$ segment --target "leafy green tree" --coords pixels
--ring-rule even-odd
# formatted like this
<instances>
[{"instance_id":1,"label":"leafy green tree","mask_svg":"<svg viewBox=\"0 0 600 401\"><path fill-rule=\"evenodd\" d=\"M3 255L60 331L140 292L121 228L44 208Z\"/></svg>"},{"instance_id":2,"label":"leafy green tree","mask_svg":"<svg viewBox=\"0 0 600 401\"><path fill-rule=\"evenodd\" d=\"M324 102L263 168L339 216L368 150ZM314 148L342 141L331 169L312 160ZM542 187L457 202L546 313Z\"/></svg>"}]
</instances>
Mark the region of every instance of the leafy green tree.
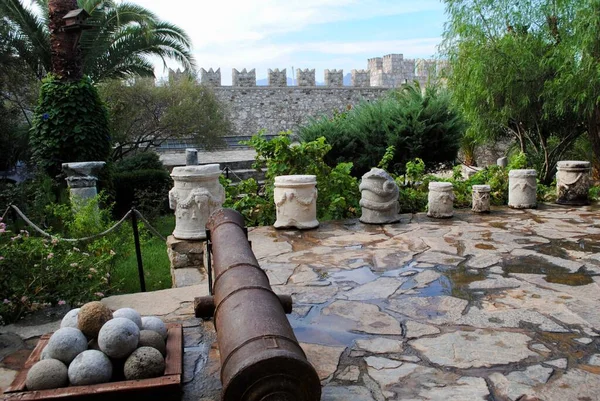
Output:
<instances>
[{"instance_id":1,"label":"leafy green tree","mask_svg":"<svg viewBox=\"0 0 600 401\"><path fill-rule=\"evenodd\" d=\"M208 87L198 85L193 79L183 78L156 85L153 79L136 79L133 83L113 80L100 85L100 92L109 109L111 131L114 143L113 152L113 159L118 160L129 154L147 150L160 145L169 139L184 138L193 138L198 145L209 150L222 143L221 136L231 132L231 124L224 112L223 106Z\"/></svg>"},{"instance_id":2,"label":"leafy green tree","mask_svg":"<svg viewBox=\"0 0 600 401\"><path fill-rule=\"evenodd\" d=\"M387 97L369 103L365 102L348 111L312 121L300 129L300 137L305 141L311 141L323 136L332 147L325 160L330 165L351 160L354 164L353 173L360 176L376 166L383 157L390 146L394 146L393 158L387 160L391 170L401 172L406 162L417 157L421 158L429 165L442 162L454 161L459 147L459 141L464 131L464 125L459 114L452 108L448 92L434 86L428 87L423 92L418 84L389 92Z\"/></svg>"},{"instance_id":3,"label":"leafy green tree","mask_svg":"<svg viewBox=\"0 0 600 401\"><path fill-rule=\"evenodd\" d=\"M149 57L158 56L164 61L172 59L182 64L185 69L193 69L194 61L191 52L191 41L182 29L170 23L163 21L147 9L132 3L107 0L78 0L77 5L89 12L90 18L85 22L92 27L83 32L79 42L81 46L83 72L96 82L112 78L120 78L134 75L145 76L154 76L154 67ZM32 8L26 6L24 0L0 0L0 18L10 23L12 44L19 56L40 79L52 70L49 21L50 23L49 0L33 0Z\"/></svg>"},{"instance_id":4,"label":"leafy green tree","mask_svg":"<svg viewBox=\"0 0 600 401\"><path fill-rule=\"evenodd\" d=\"M31 74L22 60L16 56L12 47L12 41L10 35L10 28L5 20L0 20L0 127L0 150L0 171L12 168L16 162L27 159L28 148L27 144L28 138L27 132L29 128L32 109L31 105L35 102L37 95L37 80Z\"/></svg>"},{"instance_id":5,"label":"leafy green tree","mask_svg":"<svg viewBox=\"0 0 600 401\"><path fill-rule=\"evenodd\" d=\"M594 157L593 161L596 177L600 179L600 0L579 0L568 2L557 2L549 18L553 24L556 42L560 45L554 54L552 61L557 71L556 79L549 81L546 88L554 101L554 108L548 111L562 116L572 111L578 114L587 128L587 132Z\"/></svg>"},{"instance_id":6,"label":"leafy green tree","mask_svg":"<svg viewBox=\"0 0 600 401\"><path fill-rule=\"evenodd\" d=\"M575 10L590 1L582 0L566 2L555 0L542 1L494 0L446 0L446 9L450 19L446 27L443 49L448 57L451 68L448 83L455 100L469 124L468 138L483 138L512 137L539 172L541 181L548 183L552 180L556 163L586 129L586 119L578 110L575 99L564 95L558 100L556 90L549 90L562 80L561 63L566 61L564 35L573 28Z\"/></svg>"}]
</instances>

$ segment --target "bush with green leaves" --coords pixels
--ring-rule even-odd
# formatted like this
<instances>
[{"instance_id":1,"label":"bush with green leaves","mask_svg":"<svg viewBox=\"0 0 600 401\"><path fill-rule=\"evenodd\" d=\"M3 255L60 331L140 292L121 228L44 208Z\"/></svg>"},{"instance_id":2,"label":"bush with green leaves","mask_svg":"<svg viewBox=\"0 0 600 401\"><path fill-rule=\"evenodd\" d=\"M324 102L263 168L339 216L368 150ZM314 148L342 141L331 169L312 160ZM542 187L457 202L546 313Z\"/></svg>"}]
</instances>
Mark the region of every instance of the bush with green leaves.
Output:
<instances>
[{"instance_id":1,"label":"bush with green leaves","mask_svg":"<svg viewBox=\"0 0 600 401\"><path fill-rule=\"evenodd\" d=\"M352 163L341 163L332 168L323 161L331 147L323 137L296 145L292 145L290 132L282 132L276 137L268 141L261 132L245 143L256 149L257 154L254 168L266 167L264 190L260 190L257 182L253 179L243 181L236 186L229 185L225 181L227 192L226 207L231 207L243 214L248 225L269 225L275 222L275 207L273 197L275 176L300 174L316 176L318 193L317 204L317 217L322 220L342 219L356 216L359 212L359 206L360 194L357 180L351 175Z\"/></svg>"},{"instance_id":2,"label":"bush with green leaves","mask_svg":"<svg viewBox=\"0 0 600 401\"><path fill-rule=\"evenodd\" d=\"M103 161L107 159L110 153L110 137L107 111L100 99L97 91L90 79L86 77L78 81L72 82L62 81L50 74L43 80L40 96L33 119L30 137L30 144L33 150L33 159L38 166L53 178L61 172L62 163L85 161Z\"/></svg>"},{"instance_id":3,"label":"bush with green leaves","mask_svg":"<svg viewBox=\"0 0 600 401\"><path fill-rule=\"evenodd\" d=\"M462 180L461 165L455 167L452 178L443 178L430 174L426 174L423 161L419 159L408 162L405 168L406 177L396 177L396 181L400 188L399 202L401 213L414 213L426 211L428 200L428 186L431 181L449 182L453 184L453 191L455 196L454 207L459 208L470 208L472 200L472 185L489 185L491 189L490 196L490 203L497 206L508 205L509 178L508 174L510 170L527 168L528 160L524 153L518 153L511 156L509 165L505 168L495 165L491 165L479 171L467 180ZM556 196L555 184L547 186L538 182L538 202L553 202Z\"/></svg>"},{"instance_id":4,"label":"bush with green leaves","mask_svg":"<svg viewBox=\"0 0 600 401\"><path fill-rule=\"evenodd\" d=\"M354 162L353 174L358 177L367 172L383 158L390 146L394 146L393 158L387 161L390 172L402 173L406 162L418 157L430 166L445 162L454 162L465 127L459 113L452 107L449 94L446 90L434 87L427 87L424 92L418 84L391 91L386 97L370 102L362 102L351 110L328 117L312 120L306 125L300 128L299 135L303 141L312 141L324 136L333 149L325 155L325 160L331 167L341 162Z\"/></svg>"},{"instance_id":5,"label":"bush with green leaves","mask_svg":"<svg viewBox=\"0 0 600 401\"><path fill-rule=\"evenodd\" d=\"M124 214L132 207L136 208L149 219L153 219L162 214L168 212L168 193L173 185L169 172L163 169L159 170L155 169L145 169L118 173L114 173L113 180L115 191L115 203L114 212L116 217L120 217Z\"/></svg>"},{"instance_id":6,"label":"bush with green leaves","mask_svg":"<svg viewBox=\"0 0 600 401\"><path fill-rule=\"evenodd\" d=\"M114 213L116 218L120 218L124 214L133 206L148 218L152 220L161 215L169 212L168 203L168 193L173 184L169 174L161 162L157 153L149 151L128 156L120 160L114 165L113 182L115 197Z\"/></svg>"},{"instance_id":7,"label":"bush with green leaves","mask_svg":"<svg viewBox=\"0 0 600 401\"><path fill-rule=\"evenodd\" d=\"M156 152L149 151L151 152L140 152L136 154L125 157L117 162L114 167L115 173L119 173L143 170L165 170L159 156Z\"/></svg>"},{"instance_id":8,"label":"bush with green leaves","mask_svg":"<svg viewBox=\"0 0 600 401\"><path fill-rule=\"evenodd\" d=\"M27 230L17 230L5 222L0 222L0 292L2 296L0 307L0 322L5 324L18 319L25 314L49 305L66 304L73 306L104 297L119 283L111 282L111 273L117 258L131 242L123 232L117 232L98 239L74 243L60 240L65 236L79 238L98 233L112 224L109 211L98 208L101 196L83 205L74 213L69 205L52 205L47 208L47 213L61 222L53 232L57 234L51 238L42 238Z\"/></svg>"}]
</instances>

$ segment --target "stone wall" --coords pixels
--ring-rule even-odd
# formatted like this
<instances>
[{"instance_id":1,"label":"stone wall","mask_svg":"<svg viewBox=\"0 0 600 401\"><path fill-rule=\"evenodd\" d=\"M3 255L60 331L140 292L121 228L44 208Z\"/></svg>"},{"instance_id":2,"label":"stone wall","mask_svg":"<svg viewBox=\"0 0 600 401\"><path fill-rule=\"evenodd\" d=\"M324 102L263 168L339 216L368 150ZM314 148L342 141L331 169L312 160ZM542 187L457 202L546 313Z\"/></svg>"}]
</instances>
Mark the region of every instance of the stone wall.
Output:
<instances>
[{"instance_id":1,"label":"stone wall","mask_svg":"<svg viewBox=\"0 0 600 401\"><path fill-rule=\"evenodd\" d=\"M381 97L389 88L361 87L267 87L213 87L216 97L227 107L229 116L233 123L236 135L252 135L265 128L267 134L276 134L281 131L288 130L296 131L298 126L305 123L312 117L318 117L326 114L331 116L334 110L344 111L350 106L355 106L363 99L369 101Z\"/></svg>"}]
</instances>

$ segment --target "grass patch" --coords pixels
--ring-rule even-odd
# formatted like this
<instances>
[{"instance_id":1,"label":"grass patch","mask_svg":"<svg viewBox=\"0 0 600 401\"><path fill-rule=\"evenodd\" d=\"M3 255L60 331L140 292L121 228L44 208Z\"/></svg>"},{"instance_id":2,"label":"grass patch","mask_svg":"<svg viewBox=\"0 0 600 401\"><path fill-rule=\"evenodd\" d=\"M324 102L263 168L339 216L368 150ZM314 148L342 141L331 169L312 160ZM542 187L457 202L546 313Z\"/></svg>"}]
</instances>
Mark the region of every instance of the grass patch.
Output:
<instances>
[{"instance_id":1,"label":"grass patch","mask_svg":"<svg viewBox=\"0 0 600 401\"><path fill-rule=\"evenodd\" d=\"M172 285L169 262L166 247L166 243L159 238L150 235L147 230L141 228L140 233L142 237L141 244L141 249L146 287L146 291L153 291L170 288ZM112 274L112 281L117 284L114 292L121 293L132 293L141 292L140 288L136 254L133 239L133 235L131 233L131 245L126 254L118 260ZM161 216L151 224L165 237L171 234L175 226L175 218L173 214L166 216Z\"/></svg>"}]
</instances>

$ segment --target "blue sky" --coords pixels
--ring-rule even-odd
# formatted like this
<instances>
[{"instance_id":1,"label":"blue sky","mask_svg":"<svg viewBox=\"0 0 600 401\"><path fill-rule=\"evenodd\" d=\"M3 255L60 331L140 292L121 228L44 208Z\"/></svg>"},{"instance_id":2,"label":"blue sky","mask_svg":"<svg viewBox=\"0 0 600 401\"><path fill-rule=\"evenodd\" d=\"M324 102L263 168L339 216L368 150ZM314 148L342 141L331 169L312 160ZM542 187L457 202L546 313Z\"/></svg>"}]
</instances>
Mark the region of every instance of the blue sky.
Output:
<instances>
[{"instance_id":1,"label":"blue sky","mask_svg":"<svg viewBox=\"0 0 600 401\"><path fill-rule=\"evenodd\" d=\"M323 69L344 69L344 73L367 67L367 59L393 53L402 53L407 58L428 58L434 56L442 34L445 17L443 4L438 0L255 0L238 1L173 0L131 0L157 13L163 19L176 24L185 29L192 39L198 68L221 68L223 85L231 85L231 69L256 68L258 79L265 78L268 68L287 68L288 77L292 75L291 68L315 68L318 82L323 80ZM157 63L157 76L165 76L162 63Z\"/></svg>"}]
</instances>

